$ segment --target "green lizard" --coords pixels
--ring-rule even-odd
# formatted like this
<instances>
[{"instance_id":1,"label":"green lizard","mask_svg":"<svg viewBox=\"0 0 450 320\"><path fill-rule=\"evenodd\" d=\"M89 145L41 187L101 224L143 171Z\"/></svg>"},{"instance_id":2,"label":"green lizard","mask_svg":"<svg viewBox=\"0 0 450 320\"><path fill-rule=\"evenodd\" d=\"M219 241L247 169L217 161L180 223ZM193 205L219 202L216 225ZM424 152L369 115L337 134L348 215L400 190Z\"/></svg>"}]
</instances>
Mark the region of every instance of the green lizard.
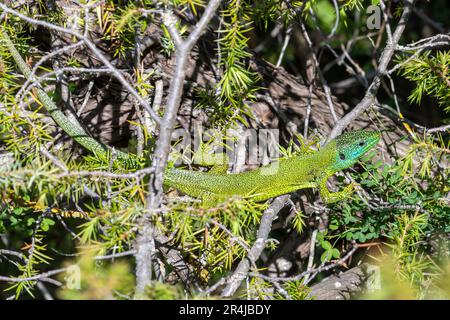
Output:
<instances>
[{"instance_id":1,"label":"green lizard","mask_svg":"<svg viewBox=\"0 0 450 320\"><path fill-rule=\"evenodd\" d=\"M352 183L339 192L330 192L326 186L327 179L338 171L351 167L360 157L377 144L380 138L380 133L375 131L353 131L344 134L331 141L317 152L312 154L300 155L279 161L277 166L270 165L254 170L236 174L228 174L224 172L205 172L182 170L173 168L166 170L164 180L166 186L173 187L189 195L202 198L207 201L223 200L230 196L237 195L250 198L256 201L261 201L304 188L318 188L320 195L324 201L330 203L342 200L350 194L355 187Z\"/></svg>"}]
</instances>

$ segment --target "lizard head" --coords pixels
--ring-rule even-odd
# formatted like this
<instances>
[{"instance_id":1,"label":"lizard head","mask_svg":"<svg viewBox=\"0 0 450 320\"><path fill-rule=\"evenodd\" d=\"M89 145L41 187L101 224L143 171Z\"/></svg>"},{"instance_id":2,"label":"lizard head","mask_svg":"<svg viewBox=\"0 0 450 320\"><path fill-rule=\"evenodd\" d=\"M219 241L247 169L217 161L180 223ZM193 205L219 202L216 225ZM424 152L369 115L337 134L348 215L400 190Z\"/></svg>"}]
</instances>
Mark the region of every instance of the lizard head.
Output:
<instances>
[{"instance_id":1,"label":"lizard head","mask_svg":"<svg viewBox=\"0 0 450 320\"><path fill-rule=\"evenodd\" d=\"M335 139L336 147L336 156L333 168L338 171L349 167L353 165L359 158L376 145L379 141L381 136L380 132L376 131L350 131L352 132L345 133L341 135Z\"/></svg>"}]
</instances>

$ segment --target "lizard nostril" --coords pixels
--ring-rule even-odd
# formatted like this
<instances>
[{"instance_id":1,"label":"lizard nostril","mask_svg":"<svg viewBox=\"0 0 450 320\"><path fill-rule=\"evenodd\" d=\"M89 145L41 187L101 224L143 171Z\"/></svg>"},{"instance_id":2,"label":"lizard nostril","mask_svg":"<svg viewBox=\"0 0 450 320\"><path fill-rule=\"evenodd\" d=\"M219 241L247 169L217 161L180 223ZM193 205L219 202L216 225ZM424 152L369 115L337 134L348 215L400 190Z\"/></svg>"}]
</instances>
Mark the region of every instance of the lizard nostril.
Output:
<instances>
[{"instance_id":1,"label":"lizard nostril","mask_svg":"<svg viewBox=\"0 0 450 320\"><path fill-rule=\"evenodd\" d=\"M339 156L341 160L345 160L346 157L345 156L343 153L339 153Z\"/></svg>"},{"instance_id":2,"label":"lizard nostril","mask_svg":"<svg viewBox=\"0 0 450 320\"><path fill-rule=\"evenodd\" d=\"M358 146L359 145L361 147L365 145L365 143L366 142L363 141L359 142Z\"/></svg>"}]
</instances>

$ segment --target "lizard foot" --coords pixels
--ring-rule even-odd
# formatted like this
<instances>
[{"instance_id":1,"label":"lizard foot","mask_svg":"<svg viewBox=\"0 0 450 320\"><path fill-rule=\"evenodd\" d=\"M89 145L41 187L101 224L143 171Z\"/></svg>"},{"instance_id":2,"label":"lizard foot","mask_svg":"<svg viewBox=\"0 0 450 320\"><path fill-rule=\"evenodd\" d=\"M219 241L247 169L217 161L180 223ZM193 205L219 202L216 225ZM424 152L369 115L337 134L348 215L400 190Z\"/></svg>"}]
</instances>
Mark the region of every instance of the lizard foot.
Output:
<instances>
[{"instance_id":1,"label":"lizard foot","mask_svg":"<svg viewBox=\"0 0 450 320\"><path fill-rule=\"evenodd\" d=\"M337 192L330 192L325 185L325 184L319 188L319 191L324 202L329 203L334 203L342 200L349 197L354 191L358 185L357 183L353 182L348 185L341 191Z\"/></svg>"}]
</instances>

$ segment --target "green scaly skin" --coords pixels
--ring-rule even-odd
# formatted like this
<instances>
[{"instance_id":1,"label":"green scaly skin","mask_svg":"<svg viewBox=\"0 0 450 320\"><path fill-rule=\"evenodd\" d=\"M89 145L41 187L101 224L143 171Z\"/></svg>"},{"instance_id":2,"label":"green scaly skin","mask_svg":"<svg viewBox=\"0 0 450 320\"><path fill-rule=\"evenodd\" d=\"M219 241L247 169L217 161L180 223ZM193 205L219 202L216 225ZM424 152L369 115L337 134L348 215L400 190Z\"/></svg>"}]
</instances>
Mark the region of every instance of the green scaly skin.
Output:
<instances>
[{"instance_id":1,"label":"green scaly skin","mask_svg":"<svg viewBox=\"0 0 450 320\"><path fill-rule=\"evenodd\" d=\"M164 183L166 186L173 187L189 195L202 198L208 201L221 201L231 196L237 195L250 198L255 201L263 201L281 195L293 192L300 189L309 188L317 188L323 200L328 203L339 201L349 196L355 187L352 183L339 192L330 192L326 186L327 179L337 172L350 167L364 154L376 145L380 139L380 133L372 131L353 131L344 134L329 143L314 154L300 155L277 162L277 166L267 166L254 170L236 174L214 173L172 169L166 170Z\"/></svg>"},{"instance_id":2,"label":"green scaly skin","mask_svg":"<svg viewBox=\"0 0 450 320\"><path fill-rule=\"evenodd\" d=\"M61 128L78 143L91 152L104 159L108 159L111 151L111 148L95 139L88 134L79 123L72 123L56 105L46 92L39 87L37 87L36 92L39 99L45 109L55 122ZM27 80L28 79L34 79L30 69L17 50L7 33L0 26L0 34L17 65ZM131 154L116 150L115 153L118 161L120 161L128 167L133 167L135 164L135 160Z\"/></svg>"}]
</instances>

